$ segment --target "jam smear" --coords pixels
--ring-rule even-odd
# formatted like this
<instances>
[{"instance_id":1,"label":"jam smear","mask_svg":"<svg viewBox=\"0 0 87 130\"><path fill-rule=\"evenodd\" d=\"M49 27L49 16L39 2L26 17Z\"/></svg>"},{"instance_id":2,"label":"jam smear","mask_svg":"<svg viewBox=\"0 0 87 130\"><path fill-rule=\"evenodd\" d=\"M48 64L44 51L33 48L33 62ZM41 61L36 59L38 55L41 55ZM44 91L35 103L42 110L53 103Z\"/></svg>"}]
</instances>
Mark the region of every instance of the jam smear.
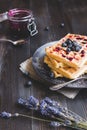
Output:
<instances>
[{"instance_id":1,"label":"jam smear","mask_svg":"<svg viewBox=\"0 0 87 130\"><path fill-rule=\"evenodd\" d=\"M85 51L83 50L82 49L81 54L85 54Z\"/></svg>"},{"instance_id":2,"label":"jam smear","mask_svg":"<svg viewBox=\"0 0 87 130\"><path fill-rule=\"evenodd\" d=\"M84 57L85 53L85 51L83 49L81 52L81 57Z\"/></svg>"},{"instance_id":3,"label":"jam smear","mask_svg":"<svg viewBox=\"0 0 87 130\"><path fill-rule=\"evenodd\" d=\"M66 57L63 53L62 56L62 57Z\"/></svg>"},{"instance_id":4,"label":"jam smear","mask_svg":"<svg viewBox=\"0 0 87 130\"><path fill-rule=\"evenodd\" d=\"M80 37L76 37L77 40L82 40L82 38Z\"/></svg>"},{"instance_id":5,"label":"jam smear","mask_svg":"<svg viewBox=\"0 0 87 130\"><path fill-rule=\"evenodd\" d=\"M81 57L84 57L84 54L81 54Z\"/></svg>"},{"instance_id":6,"label":"jam smear","mask_svg":"<svg viewBox=\"0 0 87 130\"><path fill-rule=\"evenodd\" d=\"M82 42L82 44L87 44L86 42Z\"/></svg>"},{"instance_id":7,"label":"jam smear","mask_svg":"<svg viewBox=\"0 0 87 130\"><path fill-rule=\"evenodd\" d=\"M87 41L87 39L84 39L84 41Z\"/></svg>"},{"instance_id":8,"label":"jam smear","mask_svg":"<svg viewBox=\"0 0 87 130\"><path fill-rule=\"evenodd\" d=\"M56 47L54 51L58 52L62 49L60 47Z\"/></svg>"},{"instance_id":9,"label":"jam smear","mask_svg":"<svg viewBox=\"0 0 87 130\"><path fill-rule=\"evenodd\" d=\"M74 59L71 57L67 57L68 60L72 61Z\"/></svg>"}]
</instances>

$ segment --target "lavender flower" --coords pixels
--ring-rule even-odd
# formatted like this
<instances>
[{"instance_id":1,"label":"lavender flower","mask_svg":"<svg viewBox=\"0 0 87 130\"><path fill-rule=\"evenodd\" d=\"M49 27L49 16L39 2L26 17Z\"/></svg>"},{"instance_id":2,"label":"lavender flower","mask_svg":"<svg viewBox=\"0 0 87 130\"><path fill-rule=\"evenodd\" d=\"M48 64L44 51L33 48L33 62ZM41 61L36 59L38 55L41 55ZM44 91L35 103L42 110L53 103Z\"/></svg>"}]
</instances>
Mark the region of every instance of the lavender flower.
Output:
<instances>
[{"instance_id":1,"label":"lavender flower","mask_svg":"<svg viewBox=\"0 0 87 130\"><path fill-rule=\"evenodd\" d=\"M26 104L26 100L25 100L21 98L19 98L18 101L18 103L25 106Z\"/></svg>"},{"instance_id":2,"label":"lavender flower","mask_svg":"<svg viewBox=\"0 0 87 130\"><path fill-rule=\"evenodd\" d=\"M25 108L32 109L38 109L39 101L35 98L32 96L30 96L27 100L25 99L19 98L18 100L18 104L25 106L27 107Z\"/></svg>"},{"instance_id":3,"label":"lavender flower","mask_svg":"<svg viewBox=\"0 0 87 130\"><path fill-rule=\"evenodd\" d=\"M25 107L30 109L31 107L32 109L32 105L26 100L21 98L18 99L18 104L19 104Z\"/></svg>"},{"instance_id":4,"label":"lavender flower","mask_svg":"<svg viewBox=\"0 0 87 130\"><path fill-rule=\"evenodd\" d=\"M48 97L47 97L43 99L45 102L51 106L55 107L56 108L61 112L66 113L66 109L62 107L61 106L57 101L52 100Z\"/></svg>"},{"instance_id":5,"label":"lavender flower","mask_svg":"<svg viewBox=\"0 0 87 130\"><path fill-rule=\"evenodd\" d=\"M71 125L72 125L72 122L69 120L65 120L65 122L64 122L66 126Z\"/></svg>"},{"instance_id":6,"label":"lavender flower","mask_svg":"<svg viewBox=\"0 0 87 130\"><path fill-rule=\"evenodd\" d=\"M47 103L43 100L42 100L39 107L40 109L41 114L46 116L49 115L49 114L46 109L47 105Z\"/></svg>"},{"instance_id":7,"label":"lavender flower","mask_svg":"<svg viewBox=\"0 0 87 130\"><path fill-rule=\"evenodd\" d=\"M41 101L40 106L40 111L42 115L49 115L50 117L53 116L60 116L65 117L64 113L61 112L59 108L56 108L55 105L58 104L56 101L53 101L49 98L47 97Z\"/></svg>"},{"instance_id":8,"label":"lavender flower","mask_svg":"<svg viewBox=\"0 0 87 130\"><path fill-rule=\"evenodd\" d=\"M50 126L57 127L63 126L62 125L62 124L56 121L52 121L50 124Z\"/></svg>"},{"instance_id":9,"label":"lavender flower","mask_svg":"<svg viewBox=\"0 0 87 130\"><path fill-rule=\"evenodd\" d=\"M11 117L11 113L8 113L4 111L0 113L0 116L3 118L10 118Z\"/></svg>"},{"instance_id":10,"label":"lavender flower","mask_svg":"<svg viewBox=\"0 0 87 130\"><path fill-rule=\"evenodd\" d=\"M39 105L39 100L32 96L31 95L28 99L28 103L34 108L37 109Z\"/></svg>"},{"instance_id":11,"label":"lavender flower","mask_svg":"<svg viewBox=\"0 0 87 130\"><path fill-rule=\"evenodd\" d=\"M51 114L51 115L64 117L66 116L58 109L54 107L48 105L47 108L47 112Z\"/></svg>"},{"instance_id":12,"label":"lavender flower","mask_svg":"<svg viewBox=\"0 0 87 130\"><path fill-rule=\"evenodd\" d=\"M58 101L57 103L56 101L49 99L51 98L45 97L47 98L43 99L45 102L51 106L58 106L59 107Z\"/></svg>"}]
</instances>

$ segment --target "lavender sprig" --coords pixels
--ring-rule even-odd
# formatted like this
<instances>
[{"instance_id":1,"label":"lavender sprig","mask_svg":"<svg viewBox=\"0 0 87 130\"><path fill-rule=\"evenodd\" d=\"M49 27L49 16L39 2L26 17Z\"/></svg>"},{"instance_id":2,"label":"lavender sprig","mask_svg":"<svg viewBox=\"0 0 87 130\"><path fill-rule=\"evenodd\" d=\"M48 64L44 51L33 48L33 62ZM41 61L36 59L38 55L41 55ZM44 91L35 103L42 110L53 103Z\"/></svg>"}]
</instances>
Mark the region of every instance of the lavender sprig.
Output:
<instances>
[{"instance_id":1,"label":"lavender sprig","mask_svg":"<svg viewBox=\"0 0 87 130\"><path fill-rule=\"evenodd\" d=\"M78 130L82 130L84 128L82 126L80 127L73 126L71 121L67 120L62 121L64 120L55 121L44 119L32 116L26 115L20 113L16 113L12 114L8 112L4 111L0 113L0 117L7 119L9 119L13 117L20 117L18 116L23 117L24 117L32 119L46 122L50 124L50 126L56 127L65 126L78 129Z\"/></svg>"},{"instance_id":2,"label":"lavender sprig","mask_svg":"<svg viewBox=\"0 0 87 130\"><path fill-rule=\"evenodd\" d=\"M18 103L29 109L35 110L42 114L42 115L47 116L53 119L58 121L60 124L64 124L63 126L65 125L66 126L79 129L82 128L80 129L85 129L87 130L87 124L86 120L82 118L82 117L71 111L61 106L57 101L51 100L51 99L47 97L44 99L40 101L38 101L35 97L31 96L27 99L18 99ZM67 120L68 124L66 122Z\"/></svg>"},{"instance_id":3,"label":"lavender sprig","mask_svg":"<svg viewBox=\"0 0 87 130\"><path fill-rule=\"evenodd\" d=\"M60 124L60 126L64 126L63 125L65 126L65 124L62 124L56 121L49 120L36 117L22 114L20 113L14 113L14 114L4 111L0 113L0 117L5 119L9 119L13 117L20 117L18 116L23 117L24 117L32 119L46 122L50 123L51 127L52 126L58 127L59 125L58 124Z\"/></svg>"}]
</instances>

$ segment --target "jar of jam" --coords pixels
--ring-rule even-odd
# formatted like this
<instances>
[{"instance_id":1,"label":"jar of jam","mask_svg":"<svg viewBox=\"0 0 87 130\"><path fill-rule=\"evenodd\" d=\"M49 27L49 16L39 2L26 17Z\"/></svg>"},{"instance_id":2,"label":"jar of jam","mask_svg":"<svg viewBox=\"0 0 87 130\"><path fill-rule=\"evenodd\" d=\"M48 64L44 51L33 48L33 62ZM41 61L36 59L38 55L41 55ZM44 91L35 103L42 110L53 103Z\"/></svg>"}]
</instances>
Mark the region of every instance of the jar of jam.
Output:
<instances>
[{"instance_id":1,"label":"jar of jam","mask_svg":"<svg viewBox=\"0 0 87 130\"><path fill-rule=\"evenodd\" d=\"M26 34L24 33L30 32L30 35L33 36L38 33L38 29L37 31L36 26L34 18L31 10L26 9L22 9L16 8L14 9L12 9L8 11L7 16L7 17L9 21L9 25L10 29L16 33L21 33L19 34L23 33Z\"/></svg>"}]
</instances>

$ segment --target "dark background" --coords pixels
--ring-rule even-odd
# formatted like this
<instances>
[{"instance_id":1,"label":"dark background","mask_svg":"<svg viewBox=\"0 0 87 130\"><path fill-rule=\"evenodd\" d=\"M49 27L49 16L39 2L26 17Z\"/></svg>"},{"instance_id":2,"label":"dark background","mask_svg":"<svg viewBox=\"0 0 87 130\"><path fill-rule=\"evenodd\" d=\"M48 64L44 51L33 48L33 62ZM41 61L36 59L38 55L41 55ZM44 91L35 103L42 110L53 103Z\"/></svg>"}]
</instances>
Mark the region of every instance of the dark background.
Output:
<instances>
[{"instance_id":1,"label":"dark background","mask_svg":"<svg viewBox=\"0 0 87 130\"><path fill-rule=\"evenodd\" d=\"M75 99L69 99L60 94L53 92L49 91L47 87L44 85L32 80L32 86L26 88L25 85L26 81L31 80L30 78L22 74L19 69L19 64L28 58L32 56L36 49L45 43L53 41L58 40L64 36L68 33L77 33L85 35L87 35L87 0L18 0L1 0L0 3L0 13L2 13L9 10L9 9L16 8L26 8L32 10L34 15L37 26L39 33L35 36L33 37L27 36L26 39L27 44L20 46L16 47L12 45L5 42L0 42L0 112L2 111L6 111L14 113L17 112L23 113L29 115L34 115L34 113L27 110L17 105L17 99L20 97L26 98L32 95L39 99L41 99L47 96L58 101L65 107L67 107L80 115L85 118L87 118L87 90L85 89L81 90L80 92ZM17 119L12 119L8 120L0 119L0 130L52 130L57 129L51 127L46 123L29 119L25 118L15 118ZM9 38L13 40L19 39L22 36L14 35L9 31L8 22L9 21L5 21L1 23L0 24L0 38ZM64 27L60 27L61 23L64 23ZM48 31L44 30L45 28L45 27L49 27ZM66 128L64 128L57 128L62 130Z\"/></svg>"}]
</instances>

